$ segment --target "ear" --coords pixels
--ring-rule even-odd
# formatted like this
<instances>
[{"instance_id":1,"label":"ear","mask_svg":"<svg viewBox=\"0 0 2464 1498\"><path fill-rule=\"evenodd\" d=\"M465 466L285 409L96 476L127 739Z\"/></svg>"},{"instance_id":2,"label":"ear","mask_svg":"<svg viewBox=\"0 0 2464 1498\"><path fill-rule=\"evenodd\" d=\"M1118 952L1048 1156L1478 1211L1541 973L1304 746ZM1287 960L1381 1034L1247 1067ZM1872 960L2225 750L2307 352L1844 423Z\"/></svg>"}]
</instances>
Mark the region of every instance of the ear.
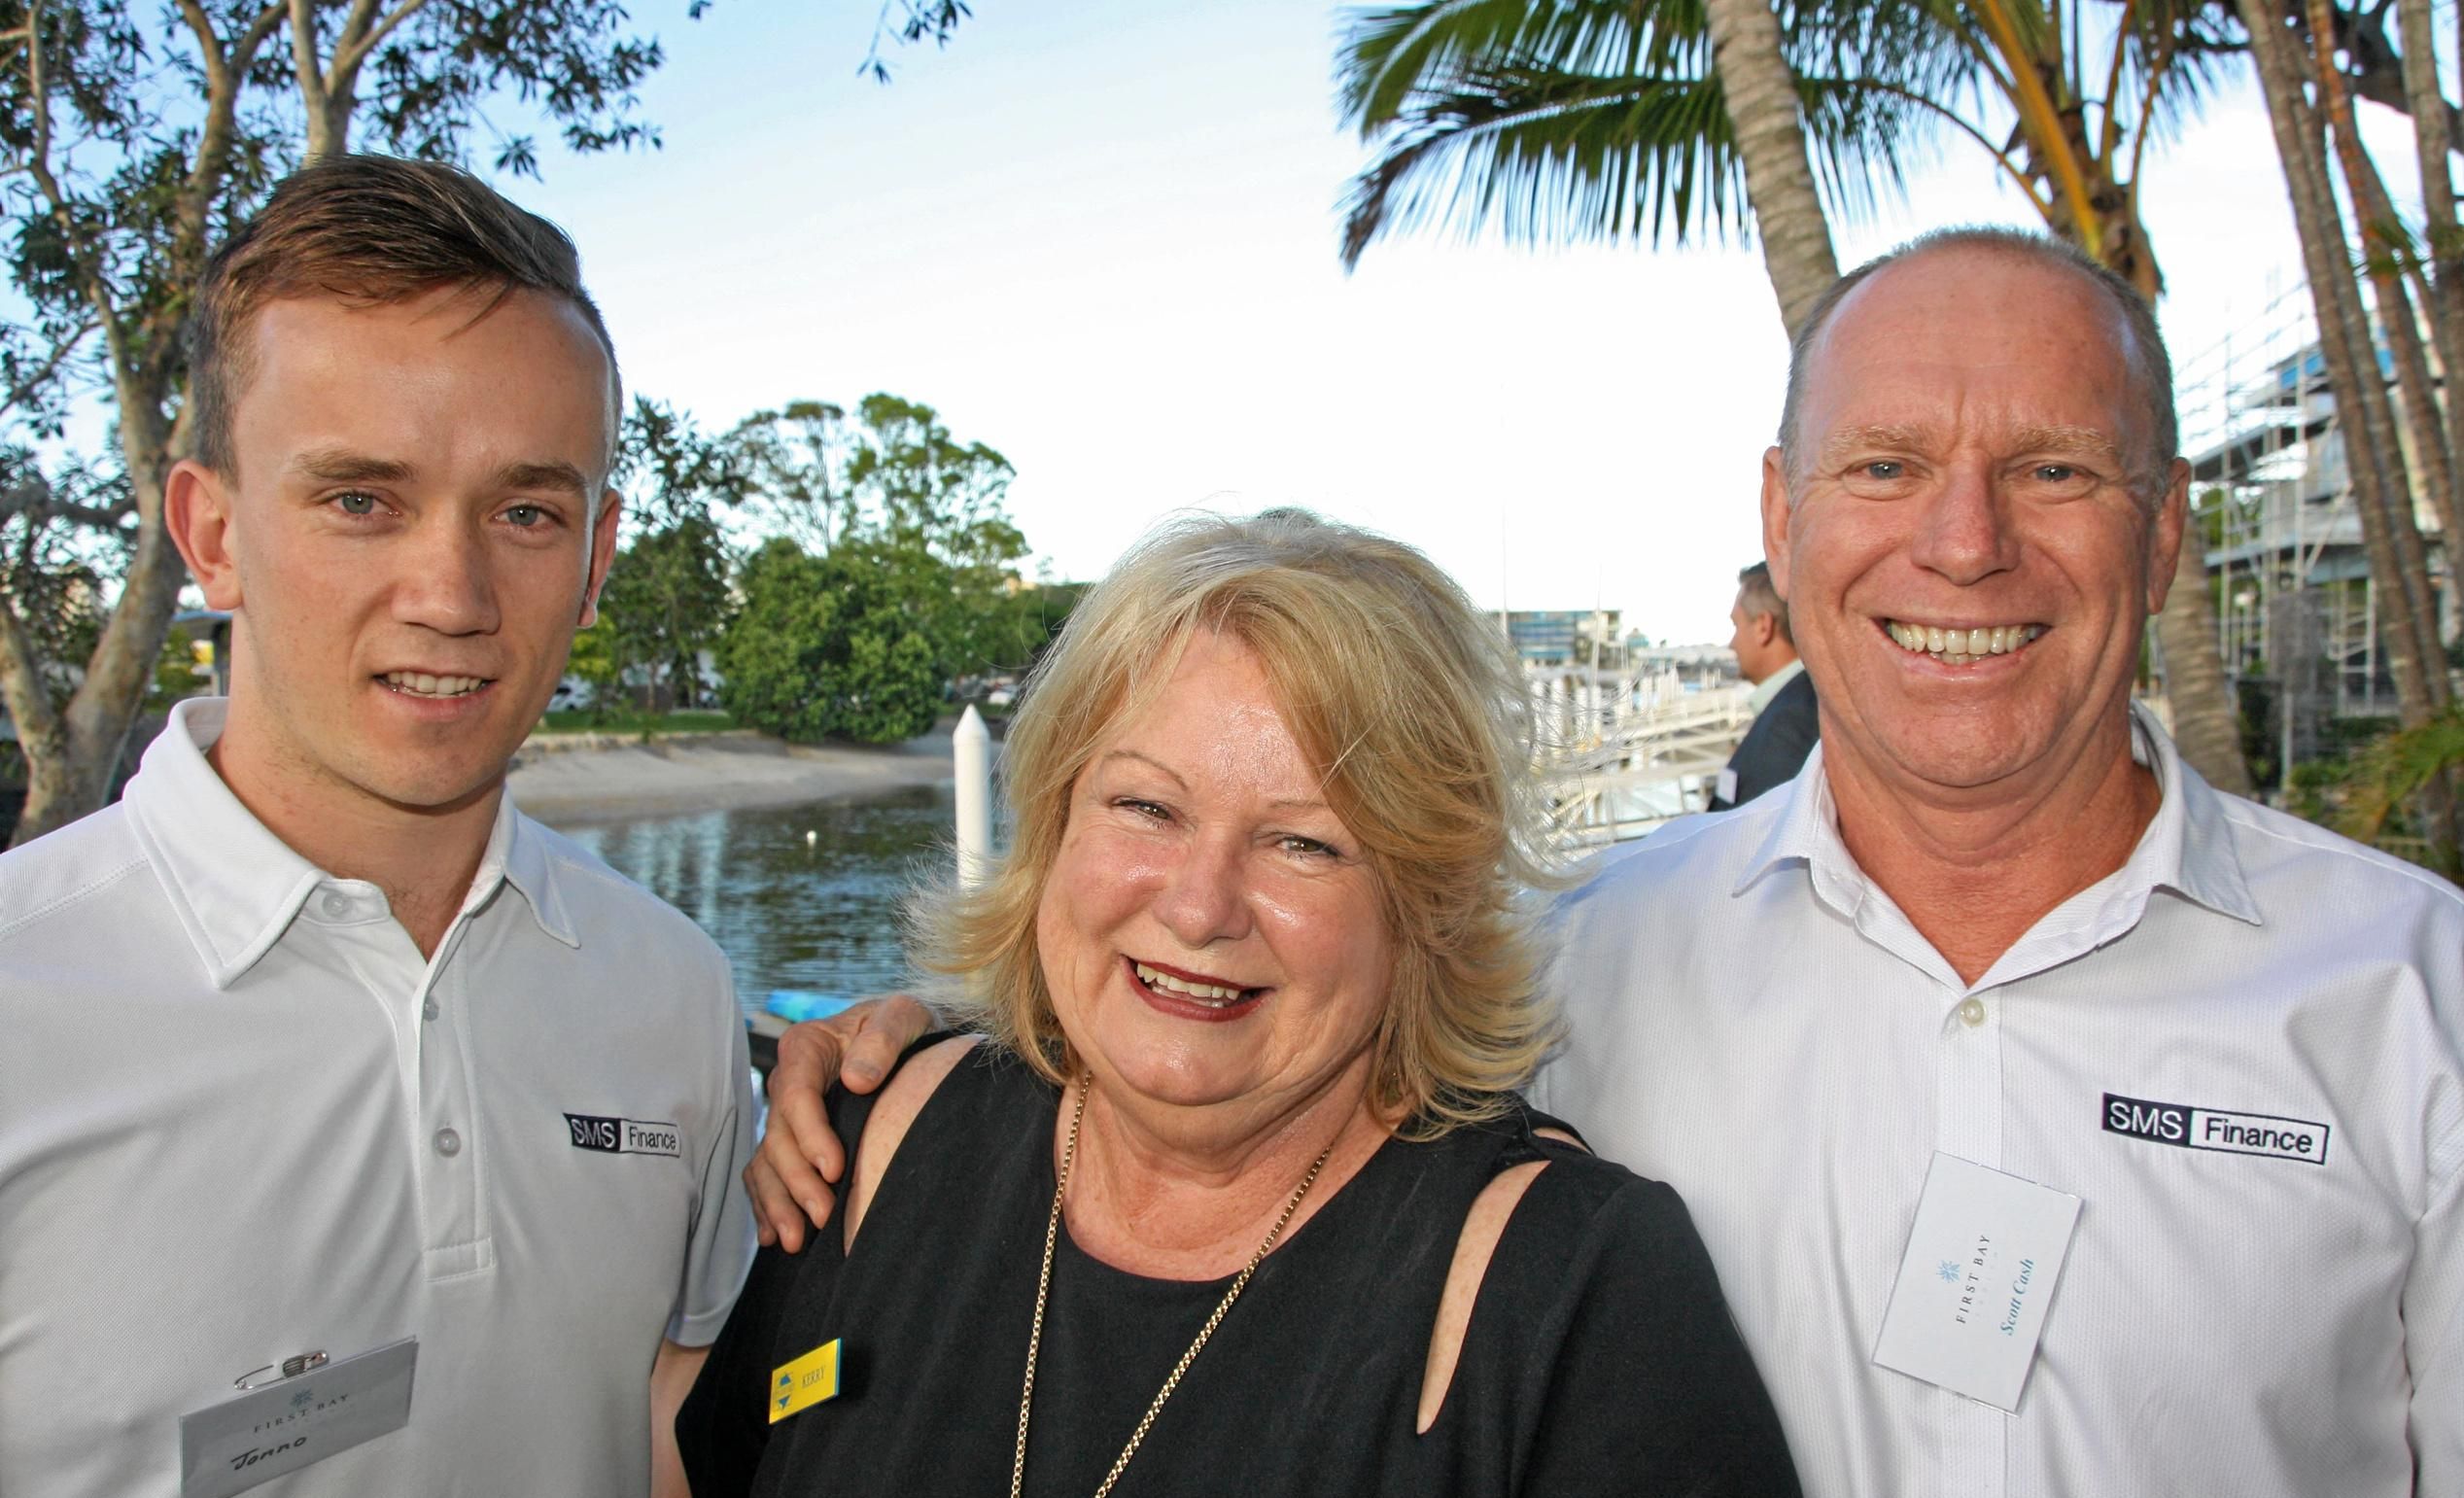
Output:
<instances>
[{"instance_id":1,"label":"ear","mask_svg":"<svg viewBox=\"0 0 2464 1498\"><path fill-rule=\"evenodd\" d=\"M2191 535L2187 497L2191 474L2190 465L2177 457L2171 464L2166 491L2151 521L2146 599L2149 615L2160 612L2174 581L2180 551L2185 544L2204 545L2204 536Z\"/></svg>"},{"instance_id":2,"label":"ear","mask_svg":"<svg viewBox=\"0 0 2464 1498\"><path fill-rule=\"evenodd\" d=\"M220 474L191 458L177 463L166 477L164 497L165 524L179 552L198 583L209 608L226 611L242 608L243 601L237 566L230 548L232 524L230 488Z\"/></svg>"},{"instance_id":3,"label":"ear","mask_svg":"<svg viewBox=\"0 0 2464 1498\"><path fill-rule=\"evenodd\" d=\"M577 627L585 630L596 624L598 617L598 601L616 549L621 514L621 496L611 487L603 493L598 513L593 523L586 587Z\"/></svg>"},{"instance_id":4,"label":"ear","mask_svg":"<svg viewBox=\"0 0 2464 1498\"><path fill-rule=\"evenodd\" d=\"M1767 647L1775 642L1778 631L1778 619L1775 614L1763 613L1753 616L1750 620L1756 644Z\"/></svg>"},{"instance_id":5,"label":"ear","mask_svg":"<svg viewBox=\"0 0 2464 1498\"><path fill-rule=\"evenodd\" d=\"M1788 534L1791 505L1782 449L1776 445L1767 448L1762 461L1760 497L1763 547L1774 589L1785 601L1789 595ZM1776 620L1764 615L1764 623L1776 626Z\"/></svg>"}]
</instances>

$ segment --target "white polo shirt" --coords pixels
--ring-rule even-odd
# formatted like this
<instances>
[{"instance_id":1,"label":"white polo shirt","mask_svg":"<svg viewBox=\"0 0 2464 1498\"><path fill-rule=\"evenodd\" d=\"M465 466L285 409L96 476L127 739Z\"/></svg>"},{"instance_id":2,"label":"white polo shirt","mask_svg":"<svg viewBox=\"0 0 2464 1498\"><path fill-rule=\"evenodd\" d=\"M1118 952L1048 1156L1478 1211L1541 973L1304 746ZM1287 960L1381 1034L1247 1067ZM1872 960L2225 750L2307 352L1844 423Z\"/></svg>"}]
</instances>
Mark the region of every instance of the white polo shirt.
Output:
<instances>
[{"instance_id":1,"label":"white polo shirt","mask_svg":"<svg viewBox=\"0 0 2464 1498\"><path fill-rule=\"evenodd\" d=\"M2138 753L2161 777L2163 806L2124 867L2040 920L1977 984L1965 984L1857 865L1840 838L1819 749L1791 786L1727 814L1683 820L1618 857L1567 900L1559 983L1572 1036L1538 1092L1608 1156L1679 1188L1692 1210L1815 1498L2053 1498L2062 1495L2392 1498L2464 1493L2464 899L2447 883L2296 819L2213 792L2144 718ZM1940 1150L2084 1199L2032 1374L2014 1416L1870 1362L1926 1171ZM2184 1147L2146 1110L2111 1109L2108 1098L2303 1120L2323 1159Z\"/></svg>"},{"instance_id":2,"label":"white polo shirt","mask_svg":"<svg viewBox=\"0 0 2464 1498\"><path fill-rule=\"evenodd\" d=\"M374 885L326 876L275 838L231 796L199 750L222 731L223 702L182 703L119 804L0 858L0 1493L12 1498L167 1498L179 1491L179 1418L232 1396L235 1377L308 1351L339 1358L416 1336L415 1394L407 1426L257 1489L267 1495L625 1496L648 1490L648 1375L663 1336L692 1345L714 1338L750 1263L753 1225L736 1177L752 1142L746 1043L725 958L688 920L504 804L469 897L432 960L423 958ZM582 1148L569 1115L673 1125L632 1138L673 1153Z\"/></svg>"}]
</instances>

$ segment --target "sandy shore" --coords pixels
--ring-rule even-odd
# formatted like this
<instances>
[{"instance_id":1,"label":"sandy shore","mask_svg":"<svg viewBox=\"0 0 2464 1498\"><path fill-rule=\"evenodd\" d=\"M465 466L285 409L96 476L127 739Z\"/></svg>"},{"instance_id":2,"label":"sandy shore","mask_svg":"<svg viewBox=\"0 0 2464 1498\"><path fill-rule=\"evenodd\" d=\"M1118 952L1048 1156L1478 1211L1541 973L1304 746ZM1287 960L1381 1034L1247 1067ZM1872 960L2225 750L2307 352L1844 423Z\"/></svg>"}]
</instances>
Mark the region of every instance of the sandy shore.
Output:
<instances>
[{"instance_id":1,"label":"sandy shore","mask_svg":"<svg viewBox=\"0 0 2464 1498\"><path fill-rule=\"evenodd\" d=\"M858 797L910 786L949 781L953 774L950 729L946 725L932 734L895 747L793 746L748 734L687 736L592 747L526 746L508 782L517 805L526 813L552 826Z\"/></svg>"}]
</instances>

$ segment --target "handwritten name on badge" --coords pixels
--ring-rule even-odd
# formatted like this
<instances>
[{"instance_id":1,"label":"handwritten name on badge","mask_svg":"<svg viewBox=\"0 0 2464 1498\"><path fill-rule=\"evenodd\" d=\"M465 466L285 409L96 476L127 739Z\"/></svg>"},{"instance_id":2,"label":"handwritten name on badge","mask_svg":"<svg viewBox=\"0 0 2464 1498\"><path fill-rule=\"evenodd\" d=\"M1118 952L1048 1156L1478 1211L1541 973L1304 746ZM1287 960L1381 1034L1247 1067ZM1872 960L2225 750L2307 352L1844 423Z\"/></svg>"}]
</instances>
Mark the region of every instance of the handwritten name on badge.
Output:
<instances>
[{"instance_id":1,"label":"handwritten name on badge","mask_svg":"<svg viewBox=\"0 0 2464 1498\"><path fill-rule=\"evenodd\" d=\"M226 1498L403 1427L409 1417L416 1365L417 1340L405 1340L249 1388L236 1397L184 1415L180 1421L182 1498Z\"/></svg>"},{"instance_id":2,"label":"handwritten name on badge","mask_svg":"<svg viewBox=\"0 0 2464 1498\"><path fill-rule=\"evenodd\" d=\"M1876 1363L2006 1411L2016 1411L2045 1324L2052 1293L2076 1224L2081 1199L1946 1154L1936 1153L1926 1180L1873 1359Z\"/></svg>"},{"instance_id":3,"label":"handwritten name on badge","mask_svg":"<svg viewBox=\"0 0 2464 1498\"><path fill-rule=\"evenodd\" d=\"M777 1369L772 1376L769 1404L769 1422L774 1424L815 1405L834 1398L839 1393L841 1339L835 1339Z\"/></svg>"}]
</instances>

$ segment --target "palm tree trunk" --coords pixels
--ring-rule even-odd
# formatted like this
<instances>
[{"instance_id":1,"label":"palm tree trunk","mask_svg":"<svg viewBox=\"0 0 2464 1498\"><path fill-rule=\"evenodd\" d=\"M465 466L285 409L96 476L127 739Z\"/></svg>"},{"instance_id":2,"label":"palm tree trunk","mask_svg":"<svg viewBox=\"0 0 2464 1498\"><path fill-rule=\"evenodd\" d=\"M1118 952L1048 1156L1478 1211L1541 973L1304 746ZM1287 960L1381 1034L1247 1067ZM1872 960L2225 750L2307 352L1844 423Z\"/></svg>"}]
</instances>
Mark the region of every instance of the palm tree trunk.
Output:
<instances>
[{"instance_id":1,"label":"palm tree trunk","mask_svg":"<svg viewBox=\"0 0 2464 1498\"><path fill-rule=\"evenodd\" d=\"M2164 661L2166 696L2171 710L2172 735L2183 758L2216 788L2248 797L2255 788L2241 749L2238 711L2219 656L2218 636L2204 558L2204 528L2194 513L2186 523L2172 586L2155 623Z\"/></svg>"},{"instance_id":2,"label":"palm tree trunk","mask_svg":"<svg viewBox=\"0 0 2464 1498\"><path fill-rule=\"evenodd\" d=\"M2424 296L2441 364L2448 382L2445 404L2449 455L2464 467L2464 389L2456 382L2464 382L2464 235L2459 234L2454 185L2450 167L2447 106L2438 78L2431 0L2398 0L2403 74L2416 136L2424 220L2423 259L2430 267L2429 288ZM2458 544L2459 498L2451 491L2440 517L2451 563Z\"/></svg>"},{"instance_id":3,"label":"palm tree trunk","mask_svg":"<svg viewBox=\"0 0 2464 1498\"><path fill-rule=\"evenodd\" d=\"M2238 0L2287 183L2319 329L2321 351L2337 400L2354 493L2385 625L2381 632L2408 725L2431 716L2428 676L2434 662L2423 657L2421 620L2414 599L2427 597L2426 579L2409 576L2395 533L2412 529L2411 498L2401 454L2396 448L2384 385L2354 277L2325 158L2322 121L2305 94L2302 63L2269 0ZM2443 782L2424 797L2425 823L2434 847L2450 863L2457 841L2453 802Z\"/></svg>"},{"instance_id":4,"label":"palm tree trunk","mask_svg":"<svg viewBox=\"0 0 2464 1498\"><path fill-rule=\"evenodd\" d=\"M1748 196L1786 330L1792 338L1817 299L1838 279L1839 272L1824 215L1812 175L1794 75L1785 57L1779 17L1767 0L1706 0L1706 22L1713 41L1714 62L1742 158Z\"/></svg>"}]
</instances>

